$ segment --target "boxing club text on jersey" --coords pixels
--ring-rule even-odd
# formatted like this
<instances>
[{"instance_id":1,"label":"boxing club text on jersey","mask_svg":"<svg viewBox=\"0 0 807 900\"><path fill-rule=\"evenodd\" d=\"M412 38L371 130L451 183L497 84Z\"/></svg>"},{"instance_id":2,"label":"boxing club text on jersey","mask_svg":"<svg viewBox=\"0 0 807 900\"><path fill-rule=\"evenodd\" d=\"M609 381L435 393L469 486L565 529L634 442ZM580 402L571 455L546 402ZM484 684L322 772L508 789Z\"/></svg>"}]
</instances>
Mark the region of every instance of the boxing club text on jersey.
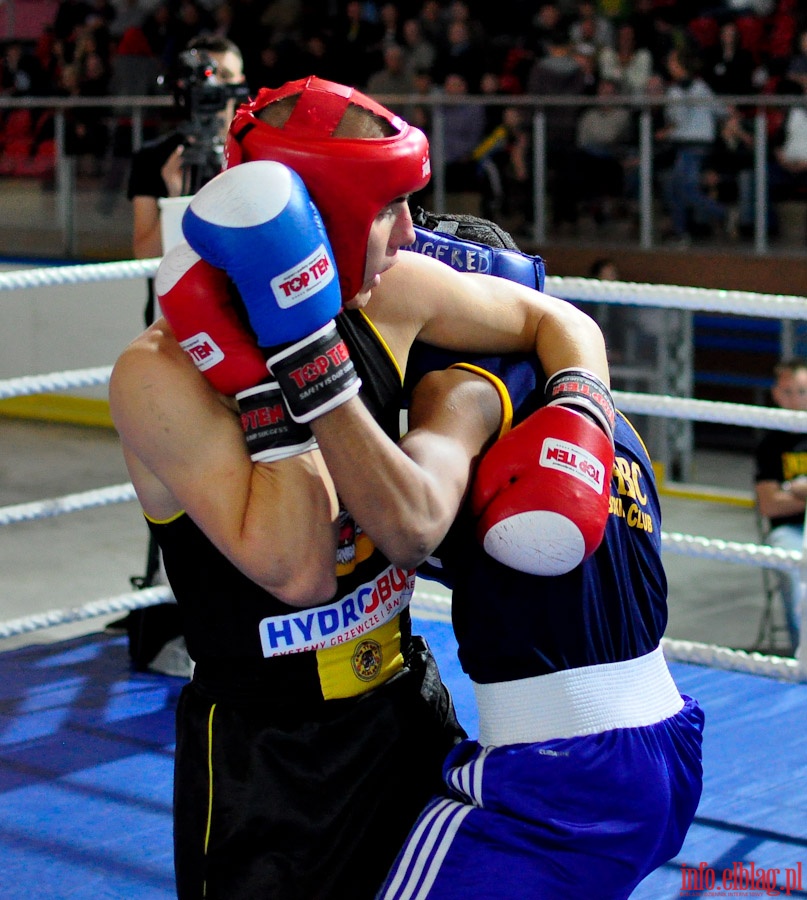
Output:
<instances>
[{"instance_id":1,"label":"boxing club text on jersey","mask_svg":"<svg viewBox=\"0 0 807 900\"><path fill-rule=\"evenodd\" d=\"M646 510L648 498L642 489L642 473L639 464L624 457L616 456L613 471L613 483L616 488L616 495L611 494L609 502L609 513L625 519L628 526L651 533L655 532L655 525L650 514Z\"/></svg>"},{"instance_id":2,"label":"boxing club text on jersey","mask_svg":"<svg viewBox=\"0 0 807 900\"><path fill-rule=\"evenodd\" d=\"M371 581L364 584L348 595L327 605L305 609L287 615L267 617L258 624L263 655L269 657L307 651L319 650L345 643L380 626L402 611L410 602L415 583L415 570L406 570L390 565Z\"/></svg>"}]
</instances>

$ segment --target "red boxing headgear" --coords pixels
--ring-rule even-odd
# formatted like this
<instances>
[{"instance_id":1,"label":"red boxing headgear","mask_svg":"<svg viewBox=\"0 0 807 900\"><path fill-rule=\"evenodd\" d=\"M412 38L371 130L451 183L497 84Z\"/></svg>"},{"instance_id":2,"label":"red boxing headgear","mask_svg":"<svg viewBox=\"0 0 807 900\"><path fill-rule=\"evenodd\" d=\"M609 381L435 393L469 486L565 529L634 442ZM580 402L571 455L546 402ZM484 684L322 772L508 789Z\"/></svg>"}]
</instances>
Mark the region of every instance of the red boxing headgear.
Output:
<instances>
[{"instance_id":1,"label":"red boxing headgear","mask_svg":"<svg viewBox=\"0 0 807 900\"><path fill-rule=\"evenodd\" d=\"M273 89L262 88L255 99L239 107L230 127L225 149L225 169L247 161L268 160L280 162L299 173L322 217L336 258L343 300L349 300L360 291L364 281L367 247L371 224L379 212L395 199L423 188L430 178L428 141L422 132L354 88L310 76ZM351 104L368 110L385 121L396 133L389 137L371 138L334 138L332 134ZM276 101L293 96L300 97L283 127L274 127L261 120L257 113Z\"/></svg>"}]
</instances>

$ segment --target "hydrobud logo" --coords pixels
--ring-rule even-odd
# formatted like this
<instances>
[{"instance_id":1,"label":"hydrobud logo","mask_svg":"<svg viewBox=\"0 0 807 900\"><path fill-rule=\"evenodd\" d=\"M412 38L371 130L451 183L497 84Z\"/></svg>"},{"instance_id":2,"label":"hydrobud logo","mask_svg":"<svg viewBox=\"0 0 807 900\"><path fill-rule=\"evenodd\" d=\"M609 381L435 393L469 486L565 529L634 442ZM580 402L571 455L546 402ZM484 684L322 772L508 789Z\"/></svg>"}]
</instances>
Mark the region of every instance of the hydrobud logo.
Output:
<instances>
[{"instance_id":1,"label":"hydrobud logo","mask_svg":"<svg viewBox=\"0 0 807 900\"><path fill-rule=\"evenodd\" d=\"M794 867L778 868L767 868L759 866L753 862L734 862L730 868L716 869L701 861L698 867L681 865L681 897L749 897L792 896L794 892L803 892L803 864L799 861Z\"/></svg>"}]
</instances>

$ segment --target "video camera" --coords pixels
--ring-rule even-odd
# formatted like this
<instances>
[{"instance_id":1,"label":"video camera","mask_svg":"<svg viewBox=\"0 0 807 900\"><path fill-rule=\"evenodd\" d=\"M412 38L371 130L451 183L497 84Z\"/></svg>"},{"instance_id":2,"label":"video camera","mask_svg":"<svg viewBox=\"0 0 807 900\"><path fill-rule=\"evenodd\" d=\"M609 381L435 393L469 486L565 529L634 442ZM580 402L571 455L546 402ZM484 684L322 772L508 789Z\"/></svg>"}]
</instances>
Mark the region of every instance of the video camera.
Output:
<instances>
[{"instance_id":1,"label":"video camera","mask_svg":"<svg viewBox=\"0 0 807 900\"><path fill-rule=\"evenodd\" d=\"M248 99L249 93L246 84L229 84L221 82L217 76L218 62L205 50L190 49L179 55L178 70L174 85L175 102L185 121L180 125L179 130L187 138L183 155L183 166L185 182L183 193L192 194L221 170L223 158L224 142L221 136L220 114L226 109L230 100L242 102Z\"/></svg>"}]
</instances>

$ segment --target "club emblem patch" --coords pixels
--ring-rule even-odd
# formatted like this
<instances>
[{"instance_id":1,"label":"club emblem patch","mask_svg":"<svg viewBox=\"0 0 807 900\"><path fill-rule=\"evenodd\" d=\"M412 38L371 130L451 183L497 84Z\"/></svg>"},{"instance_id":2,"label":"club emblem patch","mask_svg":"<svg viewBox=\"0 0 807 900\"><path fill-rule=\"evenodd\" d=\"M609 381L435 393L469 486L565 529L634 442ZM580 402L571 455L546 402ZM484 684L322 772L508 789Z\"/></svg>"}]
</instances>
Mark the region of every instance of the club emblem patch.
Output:
<instances>
[{"instance_id":1,"label":"club emblem patch","mask_svg":"<svg viewBox=\"0 0 807 900\"><path fill-rule=\"evenodd\" d=\"M354 672L361 681L371 681L378 675L382 660L382 650L380 644L373 640L363 640L358 644L352 657L351 662Z\"/></svg>"}]
</instances>

